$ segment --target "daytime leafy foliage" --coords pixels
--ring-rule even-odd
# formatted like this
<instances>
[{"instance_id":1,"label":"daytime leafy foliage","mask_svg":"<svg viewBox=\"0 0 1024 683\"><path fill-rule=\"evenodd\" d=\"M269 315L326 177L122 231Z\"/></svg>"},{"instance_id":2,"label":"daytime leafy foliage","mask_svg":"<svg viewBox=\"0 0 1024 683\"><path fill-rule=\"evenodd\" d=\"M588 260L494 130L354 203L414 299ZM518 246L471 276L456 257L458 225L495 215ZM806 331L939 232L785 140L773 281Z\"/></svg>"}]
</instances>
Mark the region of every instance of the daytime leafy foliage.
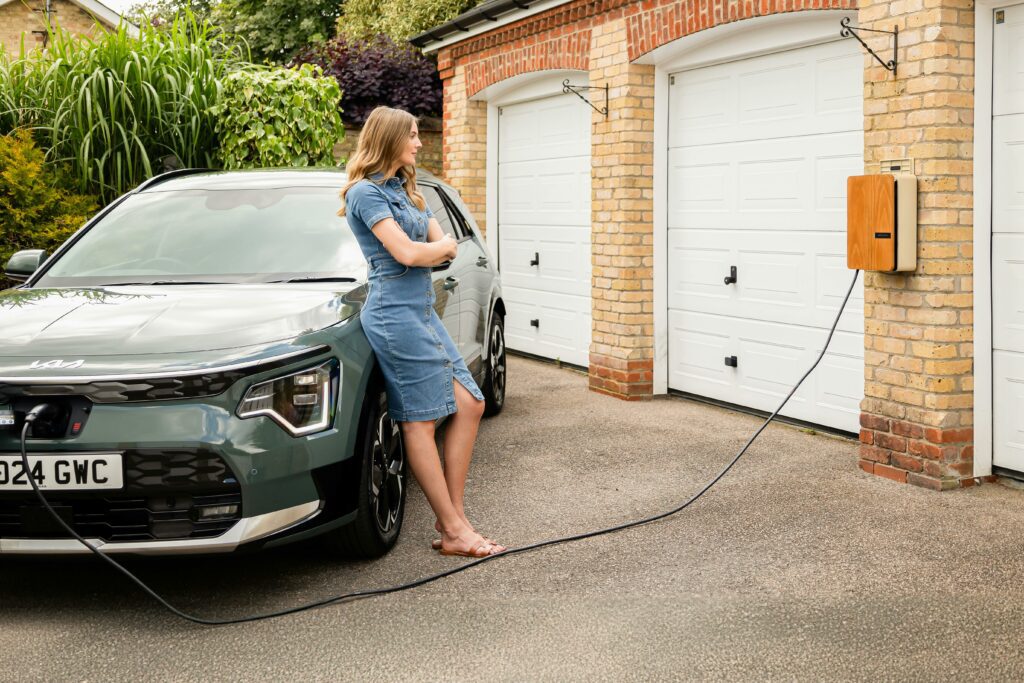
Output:
<instances>
[{"instance_id":1,"label":"daytime leafy foliage","mask_svg":"<svg viewBox=\"0 0 1024 683\"><path fill-rule=\"evenodd\" d=\"M335 143L344 137L339 105L341 92L335 79L322 76L319 68L305 63L296 69L280 69L239 71L224 78L222 100L213 110L221 145L219 152L222 168L229 169L248 167L334 165L332 150Z\"/></svg>"},{"instance_id":2,"label":"daytime leafy foliage","mask_svg":"<svg viewBox=\"0 0 1024 683\"><path fill-rule=\"evenodd\" d=\"M212 13L213 23L226 34L241 37L249 46L253 60L273 64L285 64L304 46L324 42L335 35L335 25L341 11L342 0L221 0L214 5Z\"/></svg>"},{"instance_id":3,"label":"daytime leafy foliage","mask_svg":"<svg viewBox=\"0 0 1024 683\"><path fill-rule=\"evenodd\" d=\"M96 198L76 193L68 189L69 181L59 169L45 163L43 151L37 147L28 131L22 130L10 135L0 136L0 270L14 252L26 249L44 249L51 253L98 210ZM0 272L0 288L5 286Z\"/></svg>"},{"instance_id":4,"label":"daytime leafy foliage","mask_svg":"<svg viewBox=\"0 0 1024 683\"><path fill-rule=\"evenodd\" d=\"M296 62L317 64L328 75L337 79L343 93L341 102L346 121L360 125L377 105L384 105L402 109L417 116L439 114L442 107L442 85L433 62L407 43L396 43L383 34L364 40L354 40L339 36L324 45L310 48L296 56Z\"/></svg>"},{"instance_id":5,"label":"daytime leafy foliage","mask_svg":"<svg viewBox=\"0 0 1024 683\"><path fill-rule=\"evenodd\" d=\"M417 34L450 20L459 14L479 4L479 0L418 0L411 2L404 0L346 0L342 14L337 23L337 34L353 39L365 39L381 33L399 42L405 41Z\"/></svg>"},{"instance_id":6,"label":"daytime leafy foliage","mask_svg":"<svg viewBox=\"0 0 1024 683\"><path fill-rule=\"evenodd\" d=\"M0 55L0 73L13 76L0 81L0 104L16 103L14 112L5 105L4 133L16 125L32 126L50 161L70 163L80 190L97 192L105 203L167 167L213 165L217 146L211 107L219 101L222 78L231 70L246 67L231 50L220 50L208 33L208 26L180 19L165 33L144 27L140 38L132 38L123 26L115 32L104 32L93 38L76 37L60 29L52 34L48 50L28 52L12 62Z\"/></svg>"},{"instance_id":7,"label":"daytime leafy foliage","mask_svg":"<svg viewBox=\"0 0 1024 683\"><path fill-rule=\"evenodd\" d=\"M191 14L200 24L211 19L212 15L212 10L216 0L147 0L132 5L122 16L138 26L147 25L159 28L170 28L174 20L180 17L184 18Z\"/></svg>"}]
</instances>

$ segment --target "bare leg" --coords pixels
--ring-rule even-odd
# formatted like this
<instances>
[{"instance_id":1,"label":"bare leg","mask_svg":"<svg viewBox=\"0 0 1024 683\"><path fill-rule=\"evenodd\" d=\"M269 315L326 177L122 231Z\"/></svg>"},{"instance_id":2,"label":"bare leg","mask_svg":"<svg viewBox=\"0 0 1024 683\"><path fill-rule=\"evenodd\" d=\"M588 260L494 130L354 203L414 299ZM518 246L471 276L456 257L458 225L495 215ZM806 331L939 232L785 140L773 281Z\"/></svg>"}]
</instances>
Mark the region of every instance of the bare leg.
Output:
<instances>
[{"instance_id":1,"label":"bare leg","mask_svg":"<svg viewBox=\"0 0 1024 683\"><path fill-rule=\"evenodd\" d=\"M468 551L479 546L484 541L461 516L455 508L449 495L434 438L434 421L400 422L403 432L405 451L411 469L440 523L443 543L445 550L463 550Z\"/></svg>"},{"instance_id":2,"label":"bare leg","mask_svg":"<svg viewBox=\"0 0 1024 683\"><path fill-rule=\"evenodd\" d=\"M444 476L451 501L458 514L465 520L464 503L464 490L478 429L484 410L484 402L476 400L468 390L456 381L454 386L457 411L449 420L444 434L444 453L445 457Z\"/></svg>"},{"instance_id":3,"label":"bare leg","mask_svg":"<svg viewBox=\"0 0 1024 683\"><path fill-rule=\"evenodd\" d=\"M464 512L464 496L465 484L480 421L486 404L476 399L464 386L457 382L454 387L457 412L450 418L446 426L444 438L444 453L445 457L444 474L446 484L453 506L461 518L467 525L472 526ZM441 533L442 525L440 518L435 521L435 529ZM485 536L484 539L498 545L499 549L506 549ZM436 540L433 547L438 547Z\"/></svg>"}]
</instances>

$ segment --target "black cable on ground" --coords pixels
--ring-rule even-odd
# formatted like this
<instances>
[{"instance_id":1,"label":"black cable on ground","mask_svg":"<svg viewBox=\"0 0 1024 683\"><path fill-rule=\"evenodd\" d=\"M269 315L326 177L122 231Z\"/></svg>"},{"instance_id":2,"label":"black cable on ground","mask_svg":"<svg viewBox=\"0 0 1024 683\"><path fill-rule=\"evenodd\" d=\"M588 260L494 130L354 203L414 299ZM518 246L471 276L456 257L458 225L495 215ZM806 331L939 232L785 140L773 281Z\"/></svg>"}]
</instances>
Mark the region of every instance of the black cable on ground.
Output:
<instances>
[{"instance_id":1,"label":"black cable on ground","mask_svg":"<svg viewBox=\"0 0 1024 683\"><path fill-rule=\"evenodd\" d=\"M290 608L253 615L226 619L209 619L190 615L173 606L122 565L83 538L59 516L42 494L34 478L29 474L28 479L37 497L53 518L74 538L174 614L186 620L203 625L228 625L263 620L287 615L355 598L386 594L411 589L453 575L492 560L549 546L598 536L653 522L674 515L689 506L715 485L738 461L768 425L772 422L789 400L824 357L859 275L857 270L837 314L821 352L813 364L794 386L775 410L755 432L731 461L712 479L682 504L666 512L614 526L580 534L543 541L507 550L497 554L475 559L460 566L405 583L394 586L354 591ZM31 426L49 406L41 404L28 413L21 437L21 458L26 473L30 472L26 446L27 433Z\"/></svg>"}]
</instances>

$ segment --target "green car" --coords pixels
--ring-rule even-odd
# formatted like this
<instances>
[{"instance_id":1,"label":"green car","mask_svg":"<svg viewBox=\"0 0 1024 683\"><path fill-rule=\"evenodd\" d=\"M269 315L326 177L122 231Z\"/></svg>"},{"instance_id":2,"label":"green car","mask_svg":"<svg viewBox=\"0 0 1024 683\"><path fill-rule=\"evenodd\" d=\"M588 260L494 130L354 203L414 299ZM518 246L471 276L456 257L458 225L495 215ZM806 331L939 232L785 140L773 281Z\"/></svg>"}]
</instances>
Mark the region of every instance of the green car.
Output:
<instances>
[{"instance_id":1,"label":"green car","mask_svg":"<svg viewBox=\"0 0 1024 683\"><path fill-rule=\"evenodd\" d=\"M104 551L143 554L211 553L272 546L318 536L329 549L348 556L377 557L394 546L402 525L408 474L398 425L389 419L383 380L358 318L366 290L367 266L346 220L336 215L346 175L338 169L291 169L225 172L188 169L156 176L106 207L49 257L41 251L20 251L6 264L6 277L24 284L0 293L0 554L81 554L89 551L67 535L37 502L27 477L34 478L62 518ZM501 411L505 395L504 307L496 264L456 190L422 171L418 183L444 230L459 240L458 257L434 269L436 310L485 395L488 415ZM21 466L20 439L26 413L43 402L52 407L48 419L34 423L27 442L29 472Z\"/></svg>"}]
</instances>

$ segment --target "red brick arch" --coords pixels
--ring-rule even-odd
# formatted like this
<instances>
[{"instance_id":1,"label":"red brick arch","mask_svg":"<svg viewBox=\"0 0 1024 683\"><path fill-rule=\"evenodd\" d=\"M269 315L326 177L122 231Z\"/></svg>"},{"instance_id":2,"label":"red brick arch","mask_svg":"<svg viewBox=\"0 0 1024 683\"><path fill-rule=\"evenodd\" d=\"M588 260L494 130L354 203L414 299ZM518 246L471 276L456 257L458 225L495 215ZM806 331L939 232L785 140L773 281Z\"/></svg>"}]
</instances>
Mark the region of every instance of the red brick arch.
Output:
<instances>
[{"instance_id":1,"label":"red brick arch","mask_svg":"<svg viewBox=\"0 0 1024 683\"><path fill-rule=\"evenodd\" d=\"M632 61L661 46L685 36L708 28L755 17L800 11L846 9L857 10L857 0L688 0L681 2L677 0L645 0L629 5L625 12L627 26L628 50L628 60Z\"/></svg>"},{"instance_id":2,"label":"red brick arch","mask_svg":"<svg viewBox=\"0 0 1024 683\"><path fill-rule=\"evenodd\" d=\"M467 95L471 97L487 87L515 76L536 71L561 69L589 71L590 44L591 32L587 29L566 36L552 37L545 40L523 40L522 44L500 50L497 54L492 54L467 64Z\"/></svg>"},{"instance_id":3,"label":"red brick arch","mask_svg":"<svg viewBox=\"0 0 1024 683\"><path fill-rule=\"evenodd\" d=\"M438 64L441 78L446 81L453 77L456 64L466 67L466 96L471 97L490 85L521 74L552 69L589 70L592 27L625 17L627 27L628 57L632 61L662 45L708 28L744 19L790 12L832 9L856 9L856 0L575 0L543 13L523 19L440 50Z\"/></svg>"}]
</instances>

